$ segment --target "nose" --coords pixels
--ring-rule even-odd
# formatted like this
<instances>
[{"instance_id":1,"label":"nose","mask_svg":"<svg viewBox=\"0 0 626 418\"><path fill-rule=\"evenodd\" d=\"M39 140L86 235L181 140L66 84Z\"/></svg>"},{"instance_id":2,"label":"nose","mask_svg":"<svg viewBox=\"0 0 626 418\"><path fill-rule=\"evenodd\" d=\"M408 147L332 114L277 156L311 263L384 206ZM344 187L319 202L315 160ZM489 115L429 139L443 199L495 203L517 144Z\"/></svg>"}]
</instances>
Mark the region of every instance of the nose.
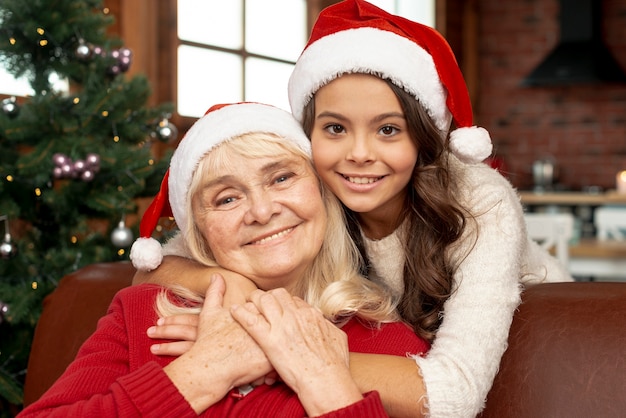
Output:
<instances>
[{"instance_id":1,"label":"nose","mask_svg":"<svg viewBox=\"0 0 626 418\"><path fill-rule=\"evenodd\" d=\"M350 148L346 156L346 159L359 165L366 164L373 161L375 159L370 139L366 135L361 134L357 135L354 135L350 145Z\"/></svg>"},{"instance_id":2,"label":"nose","mask_svg":"<svg viewBox=\"0 0 626 418\"><path fill-rule=\"evenodd\" d=\"M282 209L282 205L274 198L273 194L265 190L260 190L249 194L248 199L248 208L244 216L244 222L249 225L256 223L261 224L267 224L272 218L274 216L280 213Z\"/></svg>"}]
</instances>

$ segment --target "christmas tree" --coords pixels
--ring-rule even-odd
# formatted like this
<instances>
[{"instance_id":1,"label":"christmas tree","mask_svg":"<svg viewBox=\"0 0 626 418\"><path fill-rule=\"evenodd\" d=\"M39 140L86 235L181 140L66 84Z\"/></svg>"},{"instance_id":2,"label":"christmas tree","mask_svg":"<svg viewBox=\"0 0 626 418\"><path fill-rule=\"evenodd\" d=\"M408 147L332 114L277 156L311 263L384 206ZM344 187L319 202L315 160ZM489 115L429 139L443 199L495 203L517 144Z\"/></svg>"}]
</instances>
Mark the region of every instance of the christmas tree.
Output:
<instances>
[{"instance_id":1,"label":"christmas tree","mask_svg":"<svg viewBox=\"0 0 626 418\"><path fill-rule=\"evenodd\" d=\"M99 0L0 0L0 61L16 77L27 77L34 93L27 97L4 97L0 112L0 232L3 238L0 247L0 411L5 416L21 404L23 383L31 340L44 297L53 290L64 275L90 263L126 259L133 237L137 236L136 223L129 228L128 217L137 217L139 198L155 195L167 166L169 155L157 160L151 146L156 139L167 143L177 138L176 128L167 121L171 106L167 104L150 108L147 104L151 91L147 79L140 74L129 78L125 73L132 63L132 52L106 30L114 21ZM66 80L67 89L59 90L54 87L54 79Z\"/></svg>"}]
</instances>

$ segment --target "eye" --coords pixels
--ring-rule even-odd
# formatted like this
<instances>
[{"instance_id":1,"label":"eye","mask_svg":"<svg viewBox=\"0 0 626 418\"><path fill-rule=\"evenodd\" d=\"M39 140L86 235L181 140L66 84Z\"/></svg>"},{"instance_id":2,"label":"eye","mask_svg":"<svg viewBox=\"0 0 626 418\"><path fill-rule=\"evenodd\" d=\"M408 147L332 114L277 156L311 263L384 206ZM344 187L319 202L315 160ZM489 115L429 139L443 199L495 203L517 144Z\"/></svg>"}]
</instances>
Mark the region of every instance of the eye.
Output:
<instances>
[{"instance_id":1,"label":"eye","mask_svg":"<svg viewBox=\"0 0 626 418\"><path fill-rule=\"evenodd\" d=\"M337 135L345 132L345 127L344 129L343 125L337 124L329 124L324 127L324 130L328 133L333 135Z\"/></svg>"},{"instance_id":2,"label":"eye","mask_svg":"<svg viewBox=\"0 0 626 418\"><path fill-rule=\"evenodd\" d=\"M225 197L218 197L215 202L217 207L226 205L231 204L237 200L236 197L232 196L227 196Z\"/></svg>"},{"instance_id":3,"label":"eye","mask_svg":"<svg viewBox=\"0 0 626 418\"><path fill-rule=\"evenodd\" d=\"M396 127L390 125L386 125L382 127L381 127L379 131L381 135L386 136L392 136L398 133L399 129Z\"/></svg>"},{"instance_id":4,"label":"eye","mask_svg":"<svg viewBox=\"0 0 626 418\"><path fill-rule=\"evenodd\" d=\"M295 176L295 174L291 172L287 173L283 173L278 175L274 178L274 183L283 183L287 181Z\"/></svg>"}]
</instances>

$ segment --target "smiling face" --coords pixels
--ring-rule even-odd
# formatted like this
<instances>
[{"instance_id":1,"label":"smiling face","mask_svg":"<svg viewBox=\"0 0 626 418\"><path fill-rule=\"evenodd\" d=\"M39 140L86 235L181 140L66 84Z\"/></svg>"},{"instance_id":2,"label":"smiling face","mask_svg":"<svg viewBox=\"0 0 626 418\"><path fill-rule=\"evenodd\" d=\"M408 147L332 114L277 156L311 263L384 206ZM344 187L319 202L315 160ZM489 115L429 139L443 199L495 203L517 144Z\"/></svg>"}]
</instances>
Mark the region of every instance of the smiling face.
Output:
<instances>
[{"instance_id":1,"label":"smiling face","mask_svg":"<svg viewBox=\"0 0 626 418\"><path fill-rule=\"evenodd\" d=\"M202 233L215 260L220 266L248 277L264 290L280 287L292 289L297 285L297 281L319 253L325 234L327 218L319 187L319 182L311 166L304 158L285 151L268 157L250 158L229 150L230 143L225 143L208 155L198 170L203 170L202 180L192 198L192 208L196 225ZM217 153L221 153L220 159L213 159Z\"/></svg>"},{"instance_id":2,"label":"smiling face","mask_svg":"<svg viewBox=\"0 0 626 418\"><path fill-rule=\"evenodd\" d=\"M377 77L363 74L348 74L337 78L318 90L315 95L315 117L311 134L313 156L316 168L322 179L346 206L359 214L365 234L373 238L380 238L392 232L396 227L404 205L408 184L411 179L417 159L417 148L409 134L403 111L397 98L386 82ZM386 225L382 229L374 225Z\"/></svg>"}]
</instances>

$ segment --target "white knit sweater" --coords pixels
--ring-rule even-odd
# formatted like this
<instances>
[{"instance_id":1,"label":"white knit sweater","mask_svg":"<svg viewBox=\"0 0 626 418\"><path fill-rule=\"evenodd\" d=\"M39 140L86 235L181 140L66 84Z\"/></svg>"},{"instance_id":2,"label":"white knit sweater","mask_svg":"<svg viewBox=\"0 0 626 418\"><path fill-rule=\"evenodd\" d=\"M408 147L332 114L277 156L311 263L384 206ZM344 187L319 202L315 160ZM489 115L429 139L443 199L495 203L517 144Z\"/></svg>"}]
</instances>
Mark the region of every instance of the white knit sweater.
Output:
<instances>
[{"instance_id":1,"label":"white knit sweater","mask_svg":"<svg viewBox=\"0 0 626 418\"><path fill-rule=\"evenodd\" d=\"M454 278L454 288L451 297L445 302L442 322L431 350L425 358L415 357L425 383L430 417L474 417L482 409L507 344L508 333L514 312L520 301L520 290L526 285L547 281L572 281L571 277L556 259L527 237L522 207L517 193L503 176L484 164L466 165L451 156L451 171L456 181L462 181L459 199L476 217L477 224L470 223L462 244L449 254L453 262L461 262ZM366 239L365 244L374 272L373 280L385 282L396 294L403 291L402 273L403 267L401 240L402 233L400 228L391 235L376 241ZM461 259L470 245L474 245L466 259ZM478 227L478 241L470 238Z\"/></svg>"}]
</instances>

